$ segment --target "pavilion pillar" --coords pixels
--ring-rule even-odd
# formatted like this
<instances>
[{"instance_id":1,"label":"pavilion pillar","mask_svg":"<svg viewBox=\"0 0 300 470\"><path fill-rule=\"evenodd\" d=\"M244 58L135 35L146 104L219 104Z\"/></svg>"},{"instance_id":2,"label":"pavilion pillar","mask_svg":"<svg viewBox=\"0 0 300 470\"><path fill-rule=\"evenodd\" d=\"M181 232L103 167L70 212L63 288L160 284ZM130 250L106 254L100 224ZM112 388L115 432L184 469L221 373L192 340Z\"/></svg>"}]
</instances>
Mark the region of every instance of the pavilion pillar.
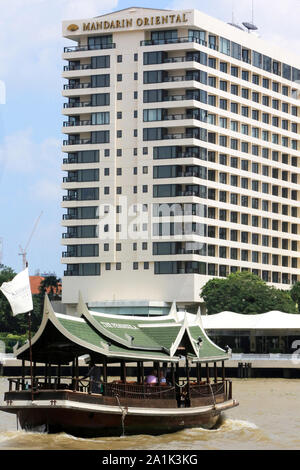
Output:
<instances>
[{"instance_id":1,"label":"pavilion pillar","mask_svg":"<svg viewBox=\"0 0 300 470\"><path fill-rule=\"evenodd\" d=\"M75 390L78 391L79 387L79 362L78 355L75 359Z\"/></svg>"},{"instance_id":2,"label":"pavilion pillar","mask_svg":"<svg viewBox=\"0 0 300 470\"><path fill-rule=\"evenodd\" d=\"M48 376L48 364L46 361L44 368L44 378L45 388L47 388Z\"/></svg>"},{"instance_id":3,"label":"pavilion pillar","mask_svg":"<svg viewBox=\"0 0 300 470\"><path fill-rule=\"evenodd\" d=\"M59 363L57 367L57 384L59 388L61 381L61 364Z\"/></svg>"},{"instance_id":4,"label":"pavilion pillar","mask_svg":"<svg viewBox=\"0 0 300 470\"><path fill-rule=\"evenodd\" d=\"M197 381L199 385L201 381L201 363L199 362L198 361L196 366L197 368Z\"/></svg>"},{"instance_id":5,"label":"pavilion pillar","mask_svg":"<svg viewBox=\"0 0 300 470\"><path fill-rule=\"evenodd\" d=\"M36 374L36 362L34 362L33 365L33 376L35 380Z\"/></svg>"},{"instance_id":6,"label":"pavilion pillar","mask_svg":"<svg viewBox=\"0 0 300 470\"><path fill-rule=\"evenodd\" d=\"M126 381L126 365L125 360L121 360L121 380L125 385Z\"/></svg>"},{"instance_id":7,"label":"pavilion pillar","mask_svg":"<svg viewBox=\"0 0 300 470\"><path fill-rule=\"evenodd\" d=\"M207 383L210 383L209 367L209 366L208 362L207 364L206 362L206 377Z\"/></svg>"},{"instance_id":8,"label":"pavilion pillar","mask_svg":"<svg viewBox=\"0 0 300 470\"><path fill-rule=\"evenodd\" d=\"M222 361L222 381L225 382L225 363L226 362Z\"/></svg>"},{"instance_id":9,"label":"pavilion pillar","mask_svg":"<svg viewBox=\"0 0 300 470\"><path fill-rule=\"evenodd\" d=\"M105 385L107 382L107 358L104 358L103 361L103 381Z\"/></svg>"},{"instance_id":10,"label":"pavilion pillar","mask_svg":"<svg viewBox=\"0 0 300 470\"><path fill-rule=\"evenodd\" d=\"M72 388L74 392L76 390L75 375L75 357L72 362L72 368L71 372L72 378Z\"/></svg>"},{"instance_id":11,"label":"pavilion pillar","mask_svg":"<svg viewBox=\"0 0 300 470\"><path fill-rule=\"evenodd\" d=\"M189 364L187 356L186 358L186 370L187 388L187 395L186 404L184 405L190 404L190 377Z\"/></svg>"},{"instance_id":12,"label":"pavilion pillar","mask_svg":"<svg viewBox=\"0 0 300 470\"><path fill-rule=\"evenodd\" d=\"M144 364L142 361L140 364L140 374L141 384L143 384L145 379Z\"/></svg>"},{"instance_id":13,"label":"pavilion pillar","mask_svg":"<svg viewBox=\"0 0 300 470\"><path fill-rule=\"evenodd\" d=\"M143 363L142 361L138 361L137 364L137 382L138 384L142 384L144 381L144 372Z\"/></svg>"},{"instance_id":14,"label":"pavilion pillar","mask_svg":"<svg viewBox=\"0 0 300 470\"><path fill-rule=\"evenodd\" d=\"M175 378L175 371L174 364L172 361L171 366L171 377L172 385L174 386L176 381Z\"/></svg>"},{"instance_id":15,"label":"pavilion pillar","mask_svg":"<svg viewBox=\"0 0 300 470\"><path fill-rule=\"evenodd\" d=\"M217 364L218 363L214 362L214 382L217 383L217 378L218 374L217 373Z\"/></svg>"},{"instance_id":16,"label":"pavilion pillar","mask_svg":"<svg viewBox=\"0 0 300 470\"><path fill-rule=\"evenodd\" d=\"M157 382L159 385L160 381L160 373L161 369L160 366L160 362L158 362L156 363L157 377Z\"/></svg>"},{"instance_id":17,"label":"pavilion pillar","mask_svg":"<svg viewBox=\"0 0 300 470\"><path fill-rule=\"evenodd\" d=\"M22 373L21 389L24 390L25 388L25 361L26 360L22 359L22 366L21 375Z\"/></svg>"},{"instance_id":18,"label":"pavilion pillar","mask_svg":"<svg viewBox=\"0 0 300 470\"><path fill-rule=\"evenodd\" d=\"M48 383L51 389L51 363L49 363L48 366Z\"/></svg>"}]
</instances>

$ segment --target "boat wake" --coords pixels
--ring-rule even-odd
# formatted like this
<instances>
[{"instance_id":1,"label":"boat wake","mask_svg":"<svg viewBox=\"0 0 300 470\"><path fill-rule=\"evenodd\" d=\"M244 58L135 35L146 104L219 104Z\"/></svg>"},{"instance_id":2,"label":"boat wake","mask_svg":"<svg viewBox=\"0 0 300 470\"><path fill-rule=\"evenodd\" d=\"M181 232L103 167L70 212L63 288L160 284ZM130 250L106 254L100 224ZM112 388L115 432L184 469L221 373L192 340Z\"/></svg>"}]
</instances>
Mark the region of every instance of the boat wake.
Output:
<instances>
[{"instance_id":1,"label":"boat wake","mask_svg":"<svg viewBox=\"0 0 300 470\"><path fill-rule=\"evenodd\" d=\"M65 433L51 434L24 431L20 430L16 431L8 431L0 432L0 449L17 449L40 450L44 449L55 450L57 449L68 450L76 449L103 450L123 449L134 450L158 449L156 450L225 449L262 448L271 448L275 446L275 441L254 423L246 420L228 418L223 415L214 429L194 428L186 429L173 433L156 436L146 435L124 436L116 437L82 438L76 437Z\"/></svg>"}]
</instances>

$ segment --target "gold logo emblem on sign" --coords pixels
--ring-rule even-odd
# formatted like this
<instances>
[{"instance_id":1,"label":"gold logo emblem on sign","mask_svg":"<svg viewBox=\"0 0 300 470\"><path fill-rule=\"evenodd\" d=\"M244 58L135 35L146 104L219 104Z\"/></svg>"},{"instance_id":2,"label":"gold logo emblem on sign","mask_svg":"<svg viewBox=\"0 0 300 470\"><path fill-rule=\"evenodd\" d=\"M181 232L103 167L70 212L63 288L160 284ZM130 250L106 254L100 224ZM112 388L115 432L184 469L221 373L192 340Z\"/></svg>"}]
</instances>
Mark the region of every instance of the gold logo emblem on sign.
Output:
<instances>
[{"instance_id":1,"label":"gold logo emblem on sign","mask_svg":"<svg viewBox=\"0 0 300 470\"><path fill-rule=\"evenodd\" d=\"M72 24L70 25L66 28L70 31L77 31L79 28L79 26L75 24Z\"/></svg>"}]
</instances>

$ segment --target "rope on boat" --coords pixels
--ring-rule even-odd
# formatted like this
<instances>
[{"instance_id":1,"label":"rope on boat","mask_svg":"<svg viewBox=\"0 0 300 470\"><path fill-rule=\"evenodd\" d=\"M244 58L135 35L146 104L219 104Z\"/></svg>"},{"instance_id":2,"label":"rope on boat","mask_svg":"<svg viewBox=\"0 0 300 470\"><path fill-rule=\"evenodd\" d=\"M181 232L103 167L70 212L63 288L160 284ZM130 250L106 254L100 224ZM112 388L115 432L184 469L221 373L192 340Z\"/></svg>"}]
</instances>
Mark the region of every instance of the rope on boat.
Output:
<instances>
[{"instance_id":1,"label":"rope on boat","mask_svg":"<svg viewBox=\"0 0 300 470\"><path fill-rule=\"evenodd\" d=\"M143 392L139 391L137 392L133 391L112 389L112 393L114 394L114 392L122 392L126 394L126 396L133 394L134 395L150 395L148 396L156 395L169 392L175 389L175 387L172 387L165 390L162 390L154 392ZM115 394L114 396L116 396Z\"/></svg>"},{"instance_id":2,"label":"rope on boat","mask_svg":"<svg viewBox=\"0 0 300 470\"><path fill-rule=\"evenodd\" d=\"M215 398L212 387L210 383L208 383L208 384L210 388L213 399L213 407L215 410L216 404Z\"/></svg>"},{"instance_id":3,"label":"rope on boat","mask_svg":"<svg viewBox=\"0 0 300 470\"><path fill-rule=\"evenodd\" d=\"M120 409L122 414L121 418L122 428L122 433L123 431L122 437L126 436L125 435L125 419L128 412L128 406L122 407L120 403L119 396L120 395L116 394L114 395L118 403L118 405Z\"/></svg>"}]
</instances>

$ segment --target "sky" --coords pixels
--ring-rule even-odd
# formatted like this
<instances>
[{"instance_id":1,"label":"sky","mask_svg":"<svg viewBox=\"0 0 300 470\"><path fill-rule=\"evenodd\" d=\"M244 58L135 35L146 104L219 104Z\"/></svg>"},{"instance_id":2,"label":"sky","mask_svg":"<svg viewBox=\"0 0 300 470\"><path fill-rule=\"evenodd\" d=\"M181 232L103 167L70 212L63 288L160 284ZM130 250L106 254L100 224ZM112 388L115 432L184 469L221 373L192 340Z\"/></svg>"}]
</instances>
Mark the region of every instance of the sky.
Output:
<instances>
[{"instance_id":1,"label":"sky","mask_svg":"<svg viewBox=\"0 0 300 470\"><path fill-rule=\"evenodd\" d=\"M61 235L64 230L61 226L62 211L61 206L62 195L61 184L63 173L61 169L62 158L61 145L63 138L61 131L63 119L61 112L63 100L61 93L63 82L61 75L64 63L62 57L63 46L71 43L61 37L61 21L97 16L131 6L170 9L196 8L225 22L231 22L233 13L235 23L252 20L252 0L150 0L129 2L114 0L0 0L0 227L0 238L2 242L0 249L0 262L19 272L23 267L20 252L28 243L27 254L30 274L54 272L58 277L62 277L64 267L60 262L62 250ZM300 42L298 21L300 17L300 0L253 0L254 22L258 27L261 38L278 46L299 54Z\"/></svg>"}]
</instances>

